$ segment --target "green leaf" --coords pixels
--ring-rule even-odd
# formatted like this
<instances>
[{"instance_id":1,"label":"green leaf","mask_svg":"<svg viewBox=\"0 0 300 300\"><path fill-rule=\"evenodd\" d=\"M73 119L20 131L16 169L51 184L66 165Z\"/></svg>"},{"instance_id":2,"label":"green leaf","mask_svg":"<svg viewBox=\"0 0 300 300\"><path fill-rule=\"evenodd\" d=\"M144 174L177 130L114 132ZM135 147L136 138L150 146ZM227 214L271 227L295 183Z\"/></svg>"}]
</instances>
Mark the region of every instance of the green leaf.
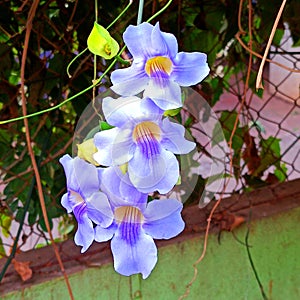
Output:
<instances>
[{"instance_id":1,"label":"green leaf","mask_svg":"<svg viewBox=\"0 0 300 300\"><path fill-rule=\"evenodd\" d=\"M168 116L172 117L175 116L181 111L181 107L179 108L167 110L164 112L164 116Z\"/></svg>"},{"instance_id":2,"label":"green leaf","mask_svg":"<svg viewBox=\"0 0 300 300\"><path fill-rule=\"evenodd\" d=\"M6 253L3 245L3 242L0 236L0 258L5 257L6 257Z\"/></svg>"},{"instance_id":3,"label":"green leaf","mask_svg":"<svg viewBox=\"0 0 300 300\"><path fill-rule=\"evenodd\" d=\"M273 45L278 46L279 48L281 40L284 34L284 29L282 29L278 28L275 32L275 34L273 40Z\"/></svg>"},{"instance_id":4,"label":"green leaf","mask_svg":"<svg viewBox=\"0 0 300 300\"><path fill-rule=\"evenodd\" d=\"M102 26L95 22L92 30L87 40L88 49L94 54L102 57L106 59L110 59L116 56L119 50L119 46L117 42L113 39L107 30Z\"/></svg>"},{"instance_id":5,"label":"green leaf","mask_svg":"<svg viewBox=\"0 0 300 300\"><path fill-rule=\"evenodd\" d=\"M100 121L100 127L101 131L108 130L113 128L115 127L108 124L108 123L104 121Z\"/></svg>"},{"instance_id":6,"label":"green leaf","mask_svg":"<svg viewBox=\"0 0 300 300\"><path fill-rule=\"evenodd\" d=\"M5 237L9 237L9 231L11 224L12 221L11 217L4 214L2 214L0 218L0 224L2 228L2 232ZM1 256L1 252L0 254Z\"/></svg>"},{"instance_id":7,"label":"green leaf","mask_svg":"<svg viewBox=\"0 0 300 300\"><path fill-rule=\"evenodd\" d=\"M39 225L40 225L43 231L47 232L47 227L46 227L44 218L42 217L39 221ZM51 231L53 227L53 222L51 217L50 219L49 215L48 218Z\"/></svg>"},{"instance_id":8,"label":"green leaf","mask_svg":"<svg viewBox=\"0 0 300 300\"><path fill-rule=\"evenodd\" d=\"M287 172L288 170L285 163L284 163L280 165L280 168L276 168L274 172L274 174L278 179L281 182L285 181L287 177Z\"/></svg>"},{"instance_id":9,"label":"green leaf","mask_svg":"<svg viewBox=\"0 0 300 300\"><path fill-rule=\"evenodd\" d=\"M58 226L58 230L60 234L61 235L66 236L72 232L74 228L75 227L73 223L70 222L70 219L64 220L66 219L64 219L60 221Z\"/></svg>"},{"instance_id":10,"label":"green leaf","mask_svg":"<svg viewBox=\"0 0 300 300\"><path fill-rule=\"evenodd\" d=\"M281 152L280 147L280 139L276 138L271 136L271 137L268 138L264 140L261 140L262 154L262 158L263 156L263 154L269 153L273 154L274 158L278 159L279 158L281 154L279 153Z\"/></svg>"},{"instance_id":11,"label":"green leaf","mask_svg":"<svg viewBox=\"0 0 300 300\"><path fill-rule=\"evenodd\" d=\"M229 142L234 126L237 117L237 113L234 111L223 111L219 120L222 125L221 129L218 123L214 126L213 133L213 137L212 146L216 145L217 144L223 140L223 134L225 138L227 142ZM242 147L244 142L243 139L243 128L239 127L239 121L238 121L236 130L234 135L232 139L232 148L236 154L240 153ZM221 130L224 130L222 134Z\"/></svg>"},{"instance_id":12,"label":"green leaf","mask_svg":"<svg viewBox=\"0 0 300 300\"><path fill-rule=\"evenodd\" d=\"M260 141L261 150L260 157L262 158L260 166L258 167L252 175L254 177L268 169L270 166L274 165L278 168L280 168L280 155L281 157L280 150L280 139L271 136L267 139L264 139Z\"/></svg>"}]
</instances>

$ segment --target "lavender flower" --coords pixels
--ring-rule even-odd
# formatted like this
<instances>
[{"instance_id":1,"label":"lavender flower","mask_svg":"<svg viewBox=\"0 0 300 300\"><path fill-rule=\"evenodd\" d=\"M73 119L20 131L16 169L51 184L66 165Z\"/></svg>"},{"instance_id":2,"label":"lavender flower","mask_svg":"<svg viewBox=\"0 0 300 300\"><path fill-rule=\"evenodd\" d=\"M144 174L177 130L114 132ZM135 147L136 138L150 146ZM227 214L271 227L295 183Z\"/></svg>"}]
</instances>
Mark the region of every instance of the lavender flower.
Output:
<instances>
[{"instance_id":1,"label":"lavender flower","mask_svg":"<svg viewBox=\"0 0 300 300\"><path fill-rule=\"evenodd\" d=\"M197 52L188 53L184 52L178 52L178 48L177 41L174 35L160 31L159 22L154 26L148 23L143 23L137 26L130 25L123 34L124 41L133 57L133 64L128 68L116 70L112 73L111 78L113 85L112 90L123 96L130 96L138 94L144 90L144 97L150 97L161 109L166 110L177 108L182 106L180 86L188 86L196 84L204 79L209 74L209 68L206 61L207 57L206 54Z\"/></svg>"},{"instance_id":2,"label":"lavender flower","mask_svg":"<svg viewBox=\"0 0 300 300\"><path fill-rule=\"evenodd\" d=\"M111 225L113 216L111 208L106 195L99 191L100 185L97 168L93 165L88 163L77 157L73 159L69 155L65 155L60 159L60 163L63 165L67 181L67 188L68 192L62 196L61 204L67 211L69 213L73 212L78 224L78 229L74 238L76 245L82 246L81 253L85 252L93 242L94 238L93 222L102 226L105 228Z\"/></svg>"},{"instance_id":3,"label":"lavender flower","mask_svg":"<svg viewBox=\"0 0 300 300\"><path fill-rule=\"evenodd\" d=\"M184 228L184 223L181 217L182 203L174 199L160 200L154 200L147 204L147 194L140 193L131 185L127 174L120 176L117 171L117 167L112 167L100 170L101 182L101 189L106 192L111 204L114 214L111 226L105 228L100 224L95 227L95 241L102 242L111 239L111 245L114 261L114 268L120 274L128 276L134 274L141 273L144 279L148 277L157 262L157 249L153 239L169 239L179 234Z\"/></svg>"},{"instance_id":4,"label":"lavender flower","mask_svg":"<svg viewBox=\"0 0 300 300\"><path fill-rule=\"evenodd\" d=\"M179 167L178 162L174 154L185 154L191 151L195 147L195 143L189 141L184 138L185 128L181 125L176 123L170 122L168 118L163 118L162 110L155 105L150 99L141 99L137 97L130 97L119 99L115 99L108 97L103 100L103 111L108 123L116 127L115 128L97 133L94 138L94 143L98 150L94 155L94 159L101 165L106 166L119 166L128 163L128 172L130 180L135 187L140 191L144 193L152 192L156 190L162 193L167 193L172 189L178 180L179 174Z\"/></svg>"}]
</instances>

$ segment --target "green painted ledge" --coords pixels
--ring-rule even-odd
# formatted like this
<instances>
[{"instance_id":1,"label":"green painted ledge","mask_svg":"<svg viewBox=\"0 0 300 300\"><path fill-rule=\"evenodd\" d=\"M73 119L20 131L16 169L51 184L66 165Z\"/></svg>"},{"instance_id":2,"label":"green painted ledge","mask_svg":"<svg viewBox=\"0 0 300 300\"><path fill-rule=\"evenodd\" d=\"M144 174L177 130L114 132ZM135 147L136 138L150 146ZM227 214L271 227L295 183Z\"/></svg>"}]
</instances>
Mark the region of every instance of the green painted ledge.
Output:
<instances>
[{"instance_id":1,"label":"green painted ledge","mask_svg":"<svg viewBox=\"0 0 300 300\"><path fill-rule=\"evenodd\" d=\"M193 275L193 269L192 265L199 256L203 245L203 235L197 232L184 234L188 237L182 239L178 238L173 242L159 243L159 261L149 278L143 281L138 275L130 277L124 277L114 273L107 245L103 251L104 258L98 250L96 261L92 256L86 255L85 265L71 271L67 268L75 300L88 299L119 299L124 300L129 299L160 300L177 299L184 293L186 284L190 281ZM249 240L251 254L257 272L268 298L274 300L300 300L300 233L299 229L300 217L299 197L297 197L298 206L272 215L264 218L258 218L251 221ZM245 246L238 241L231 232L222 232L219 244L217 233L210 233L206 257L198 266L198 276L191 289L188 299L207 300L263 299L248 258ZM37 268L31 282L22 283L11 274L0 287L0 298L4 300L23 299L29 300L70 299L64 282L58 271L55 276L51 275L54 271L50 269L48 279L47 272L42 268L39 274ZM240 241L244 241L248 226L245 223L234 230L235 235ZM66 253L68 248L77 249L70 243L61 253ZM8 282L17 289L7 292ZM68 260L66 266L74 266L76 261ZM40 282L36 282L35 277L46 277ZM47 263L55 261L49 258ZM102 260L101 266L96 265ZM250 210L255 211L252 205Z\"/></svg>"}]
</instances>

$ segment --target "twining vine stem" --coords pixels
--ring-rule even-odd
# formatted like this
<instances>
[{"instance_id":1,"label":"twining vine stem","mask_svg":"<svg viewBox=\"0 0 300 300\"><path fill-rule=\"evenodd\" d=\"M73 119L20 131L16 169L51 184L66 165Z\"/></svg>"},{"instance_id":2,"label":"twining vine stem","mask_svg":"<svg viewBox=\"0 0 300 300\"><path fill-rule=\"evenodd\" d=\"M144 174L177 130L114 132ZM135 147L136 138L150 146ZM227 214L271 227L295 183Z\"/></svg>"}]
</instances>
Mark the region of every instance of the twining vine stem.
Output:
<instances>
[{"instance_id":1,"label":"twining vine stem","mask_svg":"<svg viewBox=\"0 0 300 300\"><path fill-rule=\"evenodd\" d=\"M67 103L75 99L81 95L93 89L93 87L98 85L106 75L113 67L117 61L115 58L112 62L103 73L98 80L88 87L80 92L66 99L57 105L31 114L27 114L22 116L6 120L0 121L0 125L9 123L21 120L32 117L52 111L57 109L61 107ZM150 22L158 16L163 12L169 7L173 0L169 0L165 5L164 7L163 7L146 21L146 22ZM130 6L132 4L132 0L129 3L116 19L106 28L108 29L121 17ZM119 52L117 55L118 57L124 51L126 47L124 46Z\"/></svg>"},{"instance_id":2,"label":"twining vine stem","mask_svg":"<svg viewBox=\"0 0 300 300\"><path fill-rule=\"evenodd\" d=\"M194 272L193 276L190 282L186 285L186 289L184 294L178 298L180 300L186 298L190 293L191 286L192 286L196 279L198 274L198 270L197 265L202 261L205 256L207 248L209 232L212 218L214 213L220 204L222 200L227 187L230 181L230 178L225 181L223 189L221 193L220 197L214 205L211 211L207 220L207 224L204 239L203 249L201 254L199 258L193 263ZM249 87L249 81L251 72L252 64L252 53L250 53L247 71L247 75L244 88L242 100L236 117L229 141L228 142L229 148L230 168L229 173L232 174L233 172L233 153L232 155L233 150L232 143L234 135L237 129L238 124L240 115L244 105L246 98L247 91ZM249 0L248 6L249 12L248 16L249 22L248 20L249 34L249 48L252 49L252 5L251 0ZM239 7L239 21L242 11L242 4L243 0L241 0ZM245 32L241 26L240 20L238 23L240 31Z\"/></svg>"},{"instance_id":3,"label":"twining vine stem","mask_svg":"<svg viewBox=\"0 0 300 300\"><path fill-rule=\"evenodd\" d=\"M47 214L43 192L42 188L41 179L39 172L38 166L35 158L32 146L29 126L27 117L22 121L24 121L26 140L28 151L31 161L35 175L39 198L43 216L44 220L50 239L53 248L62 273L64 277L68 290L70 298L72 300L74 299L71 287L59 253L58 248L53 238ZM37 9L39 4L39 0L34 0L29 12L27 21L26 26L26 30L24 43L24 47L22 55L20 76L21 78L21 85L22 109L23 116L27 115L26 99L25 90L25 71L26 61L29 43L30 36L32 28L32 23Z\"/></svg>"},{"instance_id":4,"label":"twining vine stem","mask_svg":"<svg viewBox=\"0 0 300 300\"><path fill-rule=\"evenodd\" d=\"M256 80L256 89L258 89L263 88L262 81L262 75L265 62L274 37L279 21L286 3L286 0L283 0L280 8L278 12L268 41L263 57L261 62Z\"/></svg>"}]
</instances>

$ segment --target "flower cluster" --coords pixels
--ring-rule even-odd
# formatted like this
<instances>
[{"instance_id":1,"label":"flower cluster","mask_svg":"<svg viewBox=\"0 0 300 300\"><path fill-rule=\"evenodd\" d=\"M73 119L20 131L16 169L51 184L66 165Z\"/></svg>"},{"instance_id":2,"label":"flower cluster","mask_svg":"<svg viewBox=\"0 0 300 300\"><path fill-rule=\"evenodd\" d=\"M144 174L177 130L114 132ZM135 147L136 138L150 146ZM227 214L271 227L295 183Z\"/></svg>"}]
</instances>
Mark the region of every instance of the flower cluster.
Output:
<instances>
[{"instance_id":1,"label":"flower cluster","mask_svg":"<svg viewBox=\"0 0 300 300\"><path fill-rule=\"evenodd\" d=\"M112 90L121 96L116 99L109 97L103 98L102 109L106 120L113 128L96 133L91 143L86 144L96 150L88 150L94 155L89 159L77 157L72 158L68 155L63 156L60 161L64 168L67 180L67 193L63 195L61 203L69 213L72 211L79 225L74 239L76 244L82 246L82 252L86 251L94 241L101 242L111 240L111 248L114 260L114 267L117 272L127 276L138 273L147 278L157 262L157 250L153 239L169 239L179 234L184 228L184 223L181 217L182 203L175 199L153 200L148 197L149 193L158 192L162 194L168 193L178 181L180 174L178 161L175 155L186 154L194 149L196 143L186 140L184 127L168 119L165 115L166 110L180 108L182 104L180 86L187 86L195 84L204 79L209 71L205 54L178 52L177 40L173 35L161 31L158 23L154 26L147 23L143 23L137 26L129 26L123 35L124 41L133 57L132 65L128 68L116 70L111 74ZM142 98L135 96L143 91Z\"/></svg>"}]
</instances>

